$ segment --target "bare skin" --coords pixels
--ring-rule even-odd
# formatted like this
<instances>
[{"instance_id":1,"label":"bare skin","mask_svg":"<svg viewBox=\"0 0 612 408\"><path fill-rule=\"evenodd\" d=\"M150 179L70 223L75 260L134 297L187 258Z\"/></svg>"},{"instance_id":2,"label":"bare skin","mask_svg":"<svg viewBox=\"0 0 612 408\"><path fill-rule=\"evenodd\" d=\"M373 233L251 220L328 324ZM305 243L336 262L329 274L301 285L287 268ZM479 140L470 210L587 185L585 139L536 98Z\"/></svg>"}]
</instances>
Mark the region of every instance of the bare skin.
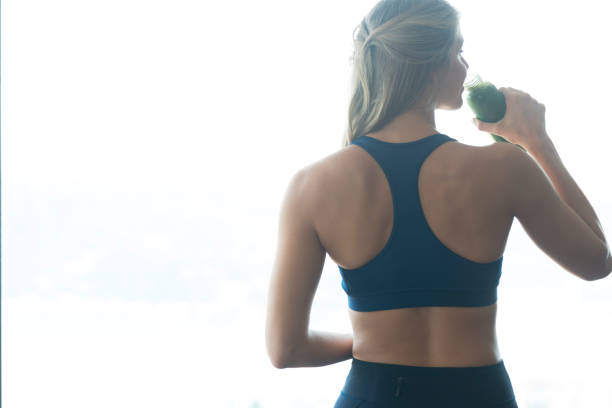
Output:
<instances>
[{"instance_id":1,"label":"bare skin","mask_svg":"<svg viewBox=\"0 0 612 408\"><path fill-rule=\"evenodd\" d=\"M478 123L478 129L505 137L509 141L526 147L541 159L557 189L572 207L562 205L550 182L532 160L518 154L520 150L497 144L481 147L449 142L440 145L425 159L418 176L418 193L426 221L433 233L450 251L478 263L492 262L502 257L515 214L535 242L569 271L586 280L601 279L604 269L600 260L604 248L610 263L609 252L599 222L590 205L552 150L546 150L548 137L544 131L544 106L525 93L511 88L500 88L506 97L507 111L503 120L494 124ZM285 235L291 233L308 243L303 252L295 242L279 249L278 279L272 285L273 298L267 336L270 353L281 367L291 360L290 344L297 350L301 339L308 339L308 312L313 297L304 295L297 305L286 295L288 291L315 290L326 252L337 264L347 269L361 267L375 257L387 243L392 229L394 216L391 195L387 179L376 161L360 146L350 145L305 168L288 198L299 195L303 207L288 199L283 220ZM413 366L446 367L471 367L497 364L501 360L496 334L497 303L483 307L422 307L363 312L349 310L353 331L352 342L327 336L317 338L329 348L317 354L316 363L344 360L351 345L353 357L366 361ZM366 135L387 143L413 142L437 133L434 109L456 110L462 106L461 92L468 65L460 54L462 41L459 37L447 70L434 73L433 106L421 103L400 115L380 130ZM310 347L296 361L303 366L309 364L314 342L304 342ZM521 179L521 186L508 176L517 174L529 176ZM300 257L300 267L296 273L290 260ZM289 219L294 209L297 222ZM511 167L508 161L510 157L517 161ZM533 181L523 188L523 180ZM566 249L579 247L570 254ZM448 135L456 139L460 136L452 133ZM428 273L424 270L408 273Z\"/></svg>"},{"instance_id":2,"label":"bare skin","mask_svg":"<svg viewBox=\"0 0 612 408\"><path fill-rule=\"evenodd\" d=\"M495 153L491 146L478 147L450 141L441 145L426 158L419 174L419 196L427 222L438 239L452 251L472 261L483 263L495 261L503 254L514 216L502 199L494 173ZM463 367L493 365L501 360L496 333L497 303L483 307L422 307L363 312L348 310L353 329L353 357L366 361L417 366L446 367ZM394 215L389 185L382 170L374 159L359 146L350 145L312 165L310 169L315 176L321 205L315 212L314 225L321 243L331 258L340 266L351 269L364 265L383 249L391 233ZM378 132L373 132L367 135L389 143L410 142L440 132L436 130L434 108L419 107L400 115ZM462 106L463 83L468 65L460 54L463 38L459 38L452 52L451 65L443 77L436 107L452 111Z\"/></svg>"},{"instance_id":3,"label":"bare skin","mask_svg":"<svg viewBox=\"0 0 612 408\"><path fill-rule=\"evenodd\" d=\"M496 318L497 304L484 307L423 307L364 312L349 310L354 335L353 356L361 360L404 365L442 367L461 367L491 365L501 360L496 337ZM497 260L503 253L512 223L513 217L497 197L497 186L489 172L495 155L489 146L478 147L450 141L439 146L424 162L419 177L419 194L426 219L435 235L452 251L470 260L483 263ZM375 160L359 146L350 145L314 164L311 168L312 174L316 175L322 205L314 222L320 240L329 255L338 265L350 269L364 265L382 250L391 232L393 221L393 209L388 182ZM404 130L401 139L389 133L374 133L367 135L388 142L410 142L438 132L424 125L420 130L409 134Z\"/></svg>"}]
</instances>

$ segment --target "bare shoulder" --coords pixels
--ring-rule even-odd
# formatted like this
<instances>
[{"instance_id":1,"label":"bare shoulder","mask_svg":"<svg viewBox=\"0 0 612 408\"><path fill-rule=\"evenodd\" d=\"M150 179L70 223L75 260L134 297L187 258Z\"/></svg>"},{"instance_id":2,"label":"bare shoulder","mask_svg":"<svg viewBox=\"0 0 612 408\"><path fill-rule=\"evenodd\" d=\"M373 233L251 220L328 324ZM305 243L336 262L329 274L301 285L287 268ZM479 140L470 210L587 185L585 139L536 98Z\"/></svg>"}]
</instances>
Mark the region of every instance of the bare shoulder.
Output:
<instances>
[{"instance_id":1,"label":"bare shoulder","mask_svg":"<svg viewBox=\"0 0 612 408\"><path fill-rule=\"evenodd\" d=\"M495 143L483 146L476 146L457 142L447 143L448 147L445 153L442 154L441 161L449 164L450 168L459 178L468 181L473 181L481 185L498 181L496 178L500 173L499 162L505 156L504 149L500 149L498 145L503 143Z\"/></svg>"},{"instance_id":2,"label":"bare shoulder","mask_svg":"<svg viewBox=\"0 0 612 408\"><path fill-rule=\"evenodd\" d=\"M460 190L470 189L473 200L472 205L495 212L498 216L502 216L506 219L511 217L510 195L513 194L508 174L512 172L510 165L517 150L522 153L518 147L505 143L494 143L483 146L476 146L459 143L452 143L456 148L452 151L448 150L448 160L455 161L452 165L453 183L458 186Z\"/></svg>"},{"instance_id":3,"label":"bare shoulder","mask_svg":"<svg viewBox=\"0 0 612 408\"><path fill-rule=\"evenodd\" d=\"M518 147L504 143L495 143L484 146L475 146L456 142L449 144L431 165L436 166L447 166L446 174L452 175L454 184L461 188L471 186L479 191L479 200L488 199L499 201L495 198L505 195L500 191L507 181L507 174L510 170L509 164L513 162L515 154L524 154ZM323 202L332 195L339 199L345 193L350 195L359 189L364 181L372 179L370 173L376 167L367 153L357 146L351 145L338 150L301 169L296 175L301 181L304 191L310 202L310 208L315 209L319 203L329 208L330 202ZM463 183L467 185L457 185Z\"/></svg>"},{"instance_id":4,"label":"bare shoulder","mask_svg":"<svg viewBox=\"0 0 612 408\"><path fill-rule=\"evenodd\" d=\"M356 174L366 175L367 169L371 169L373 163L369 155L356 145L351 145L343 148L324 157L300 170L302 177L308 178L310 187L324 194L328 194L331 188L338 191L357 179ZM448 150L440 156L441 161L451 166L453 170L470 179L482 182L484 177L496 181L493 176L500 170L497 165L502 158L508 156L503 147L501 149L497 146L503 143L496 143L484 146L474 146L458 142L448 143Z\"/></svg>"},{"instance_id":5,"label":"bare shoulder","mask_svg":"<svg viewBox=\"0 0 612 408\"><path fill-rule=\"evenodd\" d=\"M495 142L489 145L481 146L472 146L462 145L469 148L464 158L466 166L469 166L492 182L499 183L506 177L509 171L514 170L510 167L516 164L516 156L524 154L522 150L515 145L508 143Z\"/></svg>"},{"instance_id":6,"label":"bare shoulder","mask_svg":"<svg viewBox=\"0 0 612 408\"><path fill-rule=\"evenodd\" d=\"M487 155L493 164L497 164L492 167L494 175L500 183L510 183L510 186L523 177L529 175L529 170L538 166L537 162L527 153L525 152L516 145L509 143L495 143L487 147Z\"/></svg>"},{"instance_id":7,"label":"bare shoulder","mask_svg":"<svg viewBox=\"0 0 612 408\"><path fill-rule=\"evenodd\" d=\"M488 147L487 155L491 164L491 177L500 187L499 195L507 203L509 211L515 216L515 202L523 196L527 197L534 196L536 191L549 186L553 190L552 185L543 171L535 159L516 145L509 143L495 143Z\"/></svg>"},{"instance_id":8,"label":"bare shoulder","mask_svg":"<svg viewBox=\"0 0 612 408\"><path fill-rule=\"evenodd\" d=\"M511 143L496 142L486 147L495 160L504 161L504 164L513 164L517 157L521 156L526 157L531 157L516 145Z\"/></svg>"},{"instance_id":9,"label":"bare shoulder","mask_svg":"<svg viewBox=\"0 0 612 408\"><path fill-rule=\"evenodd\" d=\"M300 170L303 178L308 180L308 183L311 188L325 194L329 192L325 188L338 188L337 183L343 183L342 177L350 174L359 166L356 162L359 158L359 148L352 146L347 146L324 157L306 166Z\"/></svg>"},{"instance_id":10,"label":"bare shoulder","mask_svg":"<svg viewBox=\"0 0 612 408\"><path fill-rule=\"evenodd\" d=\"M355 186L360 184L362 177L359 172L364 173L364 168L359 164L361 158L357 147L346 147L331 153L299 169L293 177L290 184L294 185L293 189L301 202L301 207L315 226L319 226L329 219L328 213L335 214L355 191Z\"/></svg>"},{"instance_id":11,"label":"bare shoulder","mask_svg":"<svg viewBox=\"0 0 612 408\"><path fill-rule=\"evenodd\" d=\"M296 201L299 201L299 205L304 213L312 216L317 213L318 207L323 199L328 196L330 191L333 191L333 184L338 177L334 170L342 167L340 160L347 161L340 157L340 152L336 152L309 164L297 170L291 178L288 184L287 194L293 196Z\"/></svg>"}]
</instances>

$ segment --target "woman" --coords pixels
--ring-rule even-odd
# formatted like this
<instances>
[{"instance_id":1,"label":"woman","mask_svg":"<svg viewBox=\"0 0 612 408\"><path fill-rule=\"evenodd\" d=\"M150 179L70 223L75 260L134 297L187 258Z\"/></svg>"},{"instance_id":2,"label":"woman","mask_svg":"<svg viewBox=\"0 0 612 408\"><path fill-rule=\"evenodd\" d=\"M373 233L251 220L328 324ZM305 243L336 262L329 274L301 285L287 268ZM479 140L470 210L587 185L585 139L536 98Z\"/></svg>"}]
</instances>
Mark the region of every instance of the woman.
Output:
<instances>
[{"instance_id":1,"label":"woman","mask_svg":"<svg viewBox=\"0 0 612 408\"><path fill-rule=\"evenodd\" d=\"M517 407L514 392L498 348L495 329L497 293L506 241L515 216L538 247L564 268L585 281L601 279L612 271L609 247L595 212L564 166L545 128L545 107L522 91L503 87L508 112L499 123L477 123L478 129L505 137L509 142L480 147L466 145L436 130L434 109L459 109L463 103L461 95L468 65L461 55L462 40L456 10L443 0L381 0L361 23L355 39L354 88L349 110L349 123L343 149L299 171L289 183L280 214L278 248L269 291L265 341L271 361L277 368L327 365L352 358L352 367L334 407ZM353 336L346 336L308 330L310 309L327 253L338 265L348 300ZM528 154L513 144L524 146Z\"/></svg>"}]
</instances>

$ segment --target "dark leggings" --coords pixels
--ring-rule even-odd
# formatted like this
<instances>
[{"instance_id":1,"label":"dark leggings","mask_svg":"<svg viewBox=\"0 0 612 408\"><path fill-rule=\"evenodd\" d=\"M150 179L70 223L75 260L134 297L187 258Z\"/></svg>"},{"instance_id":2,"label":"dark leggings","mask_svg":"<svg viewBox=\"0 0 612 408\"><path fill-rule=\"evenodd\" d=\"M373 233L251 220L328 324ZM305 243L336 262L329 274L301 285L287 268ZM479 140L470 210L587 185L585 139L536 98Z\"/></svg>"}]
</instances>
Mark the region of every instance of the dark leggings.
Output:
<instances>
[{"instance_id":1,"label":"dark leggings","mask_svg":"<svg viewBox=\"0 0 612 408\"><path fill-rule=\"evenodd\" d=\"M351 368L343 388L333 408L452 408L518 408L511 382L502 360L494 365L471 367L431 367L409 366L365 361L353 358Z\"/></svg>"}]
</instances>

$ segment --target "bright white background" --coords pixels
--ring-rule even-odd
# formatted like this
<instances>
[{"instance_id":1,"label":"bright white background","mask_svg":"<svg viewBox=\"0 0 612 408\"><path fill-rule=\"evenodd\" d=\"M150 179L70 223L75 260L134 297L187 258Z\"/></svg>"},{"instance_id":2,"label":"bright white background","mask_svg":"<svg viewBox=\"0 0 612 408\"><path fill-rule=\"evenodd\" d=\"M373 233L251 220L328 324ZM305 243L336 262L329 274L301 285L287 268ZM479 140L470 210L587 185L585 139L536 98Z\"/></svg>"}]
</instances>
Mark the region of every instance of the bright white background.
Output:
<instances>
[{"instance_id":1,"label":"bright white background","mask_svg":"<svg viewBox=\"0 0 612 408\"><path fill-rule=\"evenodd\" d=\"M265 355L264 335L266 297L277 241L277 220L280 203L290 177L301 168L339 150L347 116L351 33L374 1L251 1L23 0L2 2L2 351L3 407L38 407L333 407L350 367L350 360L328 367L276 370ZM547 127L564 162L593 205L609 237L612 233L610 94L609 16L605 2L511 1L452 1L462 14L463 50L471 70L497 85L523 89L547 106ZM540 251L515 221L506 250L499 292L498 333L500 349L521 407L612 407L612 394L608 389L612 359L612 279L587 283L571 275ZM338 268L328 257L313 307L311 329L349 333L351 329ZM493 140L471 124L472 115L466 103L459 111L437 111L437 129L467 144L486 145Z\"/></svg>"}]
</instances>

